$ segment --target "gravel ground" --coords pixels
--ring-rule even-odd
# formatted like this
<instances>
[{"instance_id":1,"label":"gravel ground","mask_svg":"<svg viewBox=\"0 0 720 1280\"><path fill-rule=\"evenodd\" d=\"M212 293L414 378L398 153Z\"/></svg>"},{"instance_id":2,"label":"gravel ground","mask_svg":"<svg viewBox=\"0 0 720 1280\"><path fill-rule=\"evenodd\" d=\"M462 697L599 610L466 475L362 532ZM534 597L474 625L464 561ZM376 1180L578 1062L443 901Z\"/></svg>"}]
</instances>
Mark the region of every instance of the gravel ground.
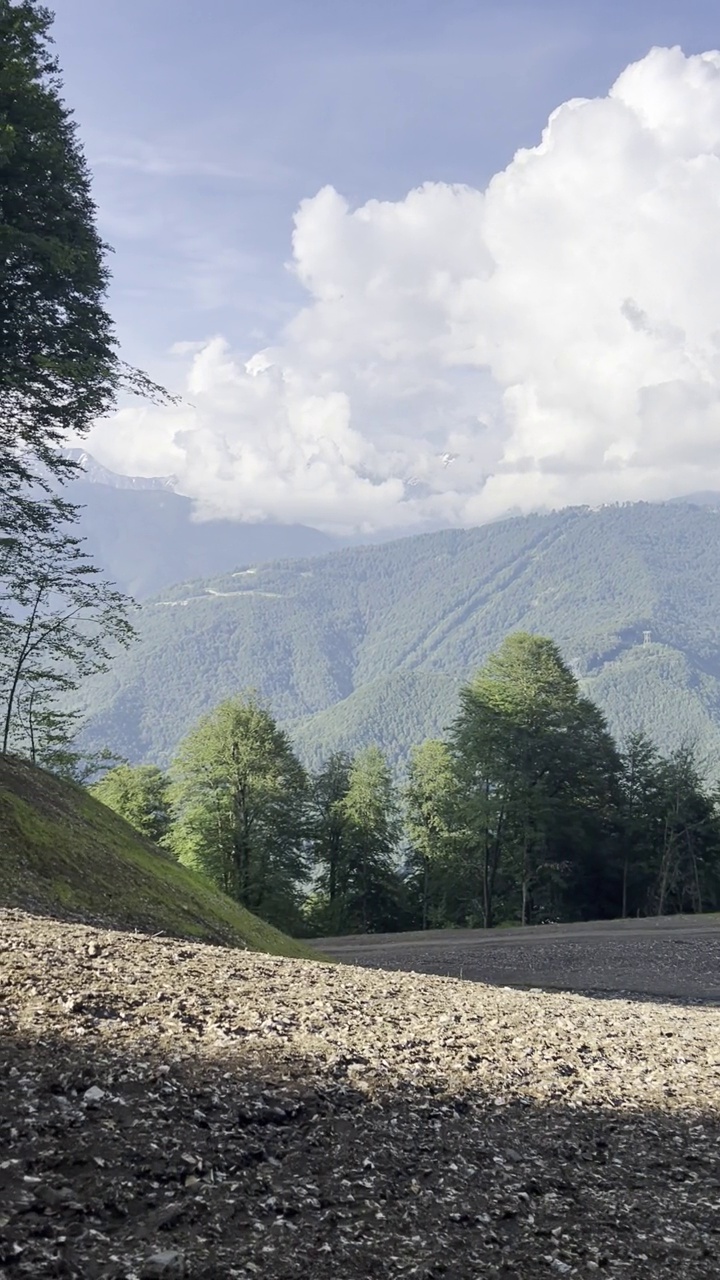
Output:
<instances>
[{"instance_id":1,"label":"gravel ground","mask_svg":"<svg viewBox=\"0 0 720 1280\"><path fill-rule=\"evenodd\" d=\"M715 1009L513 990L444 978L290 960L66 924L0 911L0 1261L9 1276L221 1280L357 1280L413 1277L419 1280L551 1280L555 1276L640 1280L716 1280L720 1270L720 1015Z\"/></svg>"},{"instance_id":2,"label":"gravel ground","mask_svg":"<svg viewBox=\"0 0 720 1280\"><path fill-rule=\"evenodd\" d=\"M594 995L617 995L720 1004L720 916L648 919L495 931L466 930L324 939L317 944L325 953L348 963L369 967L457 977L477 982L554 990L572 990Z\"/></svg>"}]
</instances>

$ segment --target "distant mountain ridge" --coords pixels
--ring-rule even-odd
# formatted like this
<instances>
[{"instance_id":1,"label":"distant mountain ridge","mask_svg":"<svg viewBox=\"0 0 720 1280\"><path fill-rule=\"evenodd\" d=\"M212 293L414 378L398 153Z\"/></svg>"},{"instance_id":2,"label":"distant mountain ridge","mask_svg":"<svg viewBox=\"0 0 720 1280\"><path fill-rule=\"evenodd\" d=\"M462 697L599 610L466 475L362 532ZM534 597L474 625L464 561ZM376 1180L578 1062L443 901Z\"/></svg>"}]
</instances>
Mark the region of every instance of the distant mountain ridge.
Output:
<instances>
[{"instance_id":1,"label":"distant mountain ridge","mask_svg":"<svg viewBox=\"0 0 720 1280\"><path fill-rule=\"evenodd\" d=\"M247 522L226 519L196 520L193 500L176 492L176 476L141 477L117 473L99 463L87 450L68 448L67 455L82 466L83 474L67 485L67 496L81 507L79 530L92 557L119 588L141 601L176 583L215 576L247 567L292 557L314 557L338 549L425 536L426 528L402 533L394 528L350 537L337 537L307 525L279 523L271 520ZM720 508L720 494L705 491L672 502ZM554 512L537 513L551 518ZM508 513L510 519L519 513Z\"/></svg>"},{"instance_id":2,"label":"distant mountain ridge","mask_svg":"<svg viewBox=\"0 0 720 1280\"><path fill-rule=\"evenodd\" d=\"M184 731L223 698L253 687L290 731L304 759L313 764L338 747L351 749L376 740L400 765L414 742L443 730L456 711L458 687L513 630L523 629L555 638L586 689L606 712L616 737L643 728L666 750L686 739L696 742L716 777L720 772L720 521L712 508L683 503L639 504L596 509L577 508L336 551L319 557L277 561L175 586L143 606L139 618L141 641L84 689L89 722L85 739L94 746L108 745L131 759L167 763Z\"/></svg>"},{"instance_id":3,"label":"distant mountain ridge","mask_svg":"<svg viewBox=\"0 0 720 1280\"><path fill-rule=\"evenodd\" d=\"M338 540L312 527L296 524L220 520L196 521L192 499L174 492L175 477L144 478L118 475L101 466L91 455L81 450L67 450L69 456L81 463L84 472L65 486L66 497L81 507L78 528L93 559L119 588L140 601L175 582L232 571L237 568L293 555L316 556L337 547Z\"/></svg>"},{"instance_id":4,"label":"distant mountain ridge","mask_svg":"<svg viewBox=\"0 0 720 1280\"><path fill-rule=\"evenodd\" d=\"M88 483L104 485L118 489L175 490L178 482L176 476L160 477L139 477L114 472L101 464L90 454L78 448L70 448L64 451L69 458L83 469L85 479Z\"/></svg>"}]
</instances>

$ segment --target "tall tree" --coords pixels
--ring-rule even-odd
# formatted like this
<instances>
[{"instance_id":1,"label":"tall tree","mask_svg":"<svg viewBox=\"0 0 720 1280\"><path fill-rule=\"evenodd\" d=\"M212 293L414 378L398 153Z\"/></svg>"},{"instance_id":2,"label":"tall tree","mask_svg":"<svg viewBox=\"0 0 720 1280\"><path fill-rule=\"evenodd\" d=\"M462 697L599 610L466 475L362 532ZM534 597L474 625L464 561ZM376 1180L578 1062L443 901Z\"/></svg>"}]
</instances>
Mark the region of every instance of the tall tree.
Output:
<instances>
[{"instance_id":1,"label":"tall tree","mask_svg":"<svg viewBox=\"0 0 720 1280\"><path fill-rule=\"evenodd\" d=\"M684 745L661 763L662 834L657 853L654 879L648 894L648 909L659 915L676 912L702 912L715 904L720 884L720 816L716 798L705 788L694 749Z\"/></svg>"},{"instance_id":2,"label":"tall tree","mask_svg":"<svg viewBox=\"0 0 720 1280\"><path fill-rule=\"evenodd\" d=\"M401 828L398 804L392 777L386 758L378 747L372 745L358 754L352 764L347 792L342 804L342 810L349 824L349 849L341 891L344 930L365 932L397 928L401 887L398 864L398 850Z\"/></svg>"},{"instance_id":3,"label":"tall tree","mask_svg":"<svg viewBox=\"0 0 720 1280\"><path fill-rule=\"evenodd\" d=\"M618 815L618 843L620 854L620 916L624 918L646 908L648 880L654 873L657 849L661 846L664 838L664 768L657 749L642 732L636 732L630 735L622 750Z\"/></svg>"},{"instance_id":4,"label":"tall tree","mask_svg":"<svg viewBox=\"0 0 720 1280\"><path fill-rule=\"evenodd\" d=\"M522 923L530 923L535 905L556 906L567 881L577 873L576 860L589 852L598 826L610 803L618 766L616 751L599 710L580 694L578 684L553 641L524 633L513 633L461 693L461 708L451 735L459 778L466 796L466 823L473 836L482 884L483 915L487 927L493 922L493 904L501 867L520 888L519 912Z\"/></svg>"},{"instance_id":5,"label":"tall tree","mask_svg":"<svg viewBox=\"0 0 720 1280\"><path fill-rule=\"evenodd\" d=\"M170 826L169 779L158 767L151 765L132 766L128 764L121 764L107 771L101 779L90 786L91 793L104 804L125 819L138 831L149 839L158 843L166 838Z\"/></svg>"},{"instance_id":6,"label":"tall tree","mask_svg":"<svg viewBox=\"0 0 720 1280\"><path fill-rule=\"evenodd\" d=\"M345 803L350 785L352 760L345 752L333 753L311 781L309 790L308 839L309 854L315 875L315 890L309 903L307 912L314 931L329 934L341 931L344 926L344 903L351 847L352 827Z\"/></svg>"},{"instance_id":7,"label":"tall tree","mask_svg":"<svg viewBox=\"0 0 720 1280\"><path fill-rule=\"evenodd\" d=\"M114 644L127 645L134 633L127 616L127 600L102 579L85 554L79 540L67 534L36 537L33 546L20 548L5 566L4 578L0 578L0 754L12 749L37 759L38 730L51 728L54 738L78 718L66 698L84 678L106 669Z\"/></svg>"},{"instance_id":8,"label":"tall tree","mask_svg":"<svg viewBox=\"0 0 720 1280\"><path fill-rule=\"evenodd\" d=\"M58 63L51 50L52 14L37 0L0 0L0 534L16 535L23 524L47 526L56 517L58 508L44 504L36 489L33 499L26 490L30 480L45 484L47 473L62 481L73 469L61 450L71 433L83 435L97 418L112 409L121 388L163 398L163 391L120 359L111 321L104 302L108 281L107 250L98 233L89 173L72 115L63 99Z\"/></svg>"},{"instance_id":9,"label":"tall tree","mask_svg":"<svg viewBox=\"0 0 720 1280\"><path fill-rule=\"evenodd\" d=\"M82 677L106 660L108 642L127 640L130 633L120 595L98 581L69 533L78 509L55 491L77 468L64 451L71 437L83 436L96 419L112 409L123 389L162 401L172 399L144 375L121 361L105 299L108 282L107 249L97 231L89 175L71 112L63 100L59 68L51 48L51 12L36 0L0 0L0 663L5 696L0 737L6 751L19 717L29 728L32 754L36 726L58 726L61 715L51 695L73 686L73 669Z\"/></svg>"},{"instance_id":10,"label":"tall tree","mask_svg":"<svg viewBox=\"0 0 720 1280\"><path fill-rule=\"evenodd\" d=\"M451 753L445 741L429 739L414 749L411 755L405 793L405 819L410 848L409 863L419 892L422 929L448 922L447 890L453 878L452 872L458 849L458 815L461 799Z\"/></svg>"},{"instance_id":11,"label":"tall tree","mask_svg":"<svg viewBox=\"0 0 720 1280\"><path fill-rule=\"evenodd\" d=\"M220 705L185 738L171 768L174 821L168 841L181 859L201 869L224 891L277 926L291 928L296 926L300 883L305 874L307 780L284 732L279 729L270 713L253 698L228 700Z\"/></svg>"}]
</instances>

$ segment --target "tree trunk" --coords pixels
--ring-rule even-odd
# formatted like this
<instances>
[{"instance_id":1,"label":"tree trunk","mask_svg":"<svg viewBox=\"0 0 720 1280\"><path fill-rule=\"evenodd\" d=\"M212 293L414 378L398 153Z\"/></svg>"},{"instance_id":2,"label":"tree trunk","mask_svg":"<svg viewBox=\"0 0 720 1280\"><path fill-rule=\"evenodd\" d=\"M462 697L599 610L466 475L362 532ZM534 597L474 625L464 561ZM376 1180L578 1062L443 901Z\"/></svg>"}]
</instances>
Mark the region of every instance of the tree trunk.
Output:
<instances>
[{"instance_id":1,"label":"tree trunk","mask_svg":"<svg viewBox=\"0 0 720 1280\"><path fill-rule=\"evenodd\" d=\"M30 741L31 763L36 764L37 753L36 749L35 730L33 708L35 694L34 690L30 695L28 706L28 729Z\"/></svg>"},{"instance_id":2,"label":"tree trunk","mask_svg":"<svg viewBox=\"0 0 720 1280\"><path fill-rule=\"evenodd\" d=\"M2 755L7 754L15 699L25 662L32 648L31 641L39 607L45 592L45 585L39 588L33 604L31 613L26 625L25 636L15 666L8 696L4 725L2 748Z\"/></svg>"},{"instance_id":3,"label":"tree trunk","mask_svg":"<svg viewBox=\"0 0 720 1280\"><path fill-rule=\"evenodd\" d=\"M670 864L671 854L674 842L674 834L669 833L666 821L666 827L661 866L658 899L657 915L662 916L664 912L667 891L670 874Z\"/></svg>"}]
</instances>

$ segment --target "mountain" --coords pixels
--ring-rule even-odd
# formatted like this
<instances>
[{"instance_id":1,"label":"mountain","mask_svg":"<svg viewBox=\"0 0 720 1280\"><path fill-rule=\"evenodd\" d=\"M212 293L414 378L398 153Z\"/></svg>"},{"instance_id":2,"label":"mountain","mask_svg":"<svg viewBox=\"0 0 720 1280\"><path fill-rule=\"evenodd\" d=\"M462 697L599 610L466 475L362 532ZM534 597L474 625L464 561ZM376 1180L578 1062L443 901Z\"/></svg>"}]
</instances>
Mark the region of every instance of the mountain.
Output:
<instances>
[{"instance_id":1,"label":"mountain","mask_svg":"<svg viewBox=\"0 0 720 1280\"><path fill-rule=\"evenodd\" d=\"M674 503L681 503L716 508L720 507L720 492L709 490L704 491L699 491L668 500Z\"/></svg>"},{"instance_id":2,"label":"mountain","mask_svg":"<svg viewBox=\"0 0 720 1280\"><path fill-rule=\"evenodd\" d=\"M285 560L175 587L144 605L139 618L141 641L84 689L88 745L108 745L131 759L167 763L180 738L199 716L227 696L253 687L291 731L304 757L313 763L333 749L378 740L399 763L413 743L442 730L455 712L458 686L512 630L523 629L555 638L589 694L605 709L616 736L641 727L666 750L687 738L696 742L715 774L720 774L720 521L714 509L698 505L639 503L520 517L470 530L450 530L377 545L345 549L313 559Z\"/></svg>"},{"instance_id":3,"label":"mountain","mask_svg":"<svg viewBox=\"0 0 720 1280\"><path fill-rule=\"evenodd\" d=\"M229 899L136 832L131 826L79 787L14 758L0 757L0 907L25 907L37 914L84 920L89 923L238 946L279 955L304 956L317 955L298 942L291 940Z\"/></svg>"},{"instance_id":4,"label":"mountain","mask_svg":"<svg viewBox=\"0 0 720 1280\"><path fill-rule=\"evenodd\" d=\"M65 497L82 508L78 528L93 559L121 589L141 601L174 582L227 572L240 567L294 555L313 556L329 551L339 544L336 539L311 527L263 522L247 523L225 520L195 521L192 500L172 491L173 477L141 478L118 475L99 465L90 455L74 449L68 453L83 466L85 474L65 485Z\"/></svg>"},{"instance_id":5,"label":"mountain","mask_svg":"<svg viewBox=\"0 0 720 1280\"><path fill-rule=\"evenodd\" d=\"M100 464L93 456L81 449L70 448L65 451L66 456L78 465L84 471L84 478L88 483L105 485L115 489L155 490L175 491L178 479L174 476L160 477L137 477L114 472Z\"/></svg>"}]
</instances>

